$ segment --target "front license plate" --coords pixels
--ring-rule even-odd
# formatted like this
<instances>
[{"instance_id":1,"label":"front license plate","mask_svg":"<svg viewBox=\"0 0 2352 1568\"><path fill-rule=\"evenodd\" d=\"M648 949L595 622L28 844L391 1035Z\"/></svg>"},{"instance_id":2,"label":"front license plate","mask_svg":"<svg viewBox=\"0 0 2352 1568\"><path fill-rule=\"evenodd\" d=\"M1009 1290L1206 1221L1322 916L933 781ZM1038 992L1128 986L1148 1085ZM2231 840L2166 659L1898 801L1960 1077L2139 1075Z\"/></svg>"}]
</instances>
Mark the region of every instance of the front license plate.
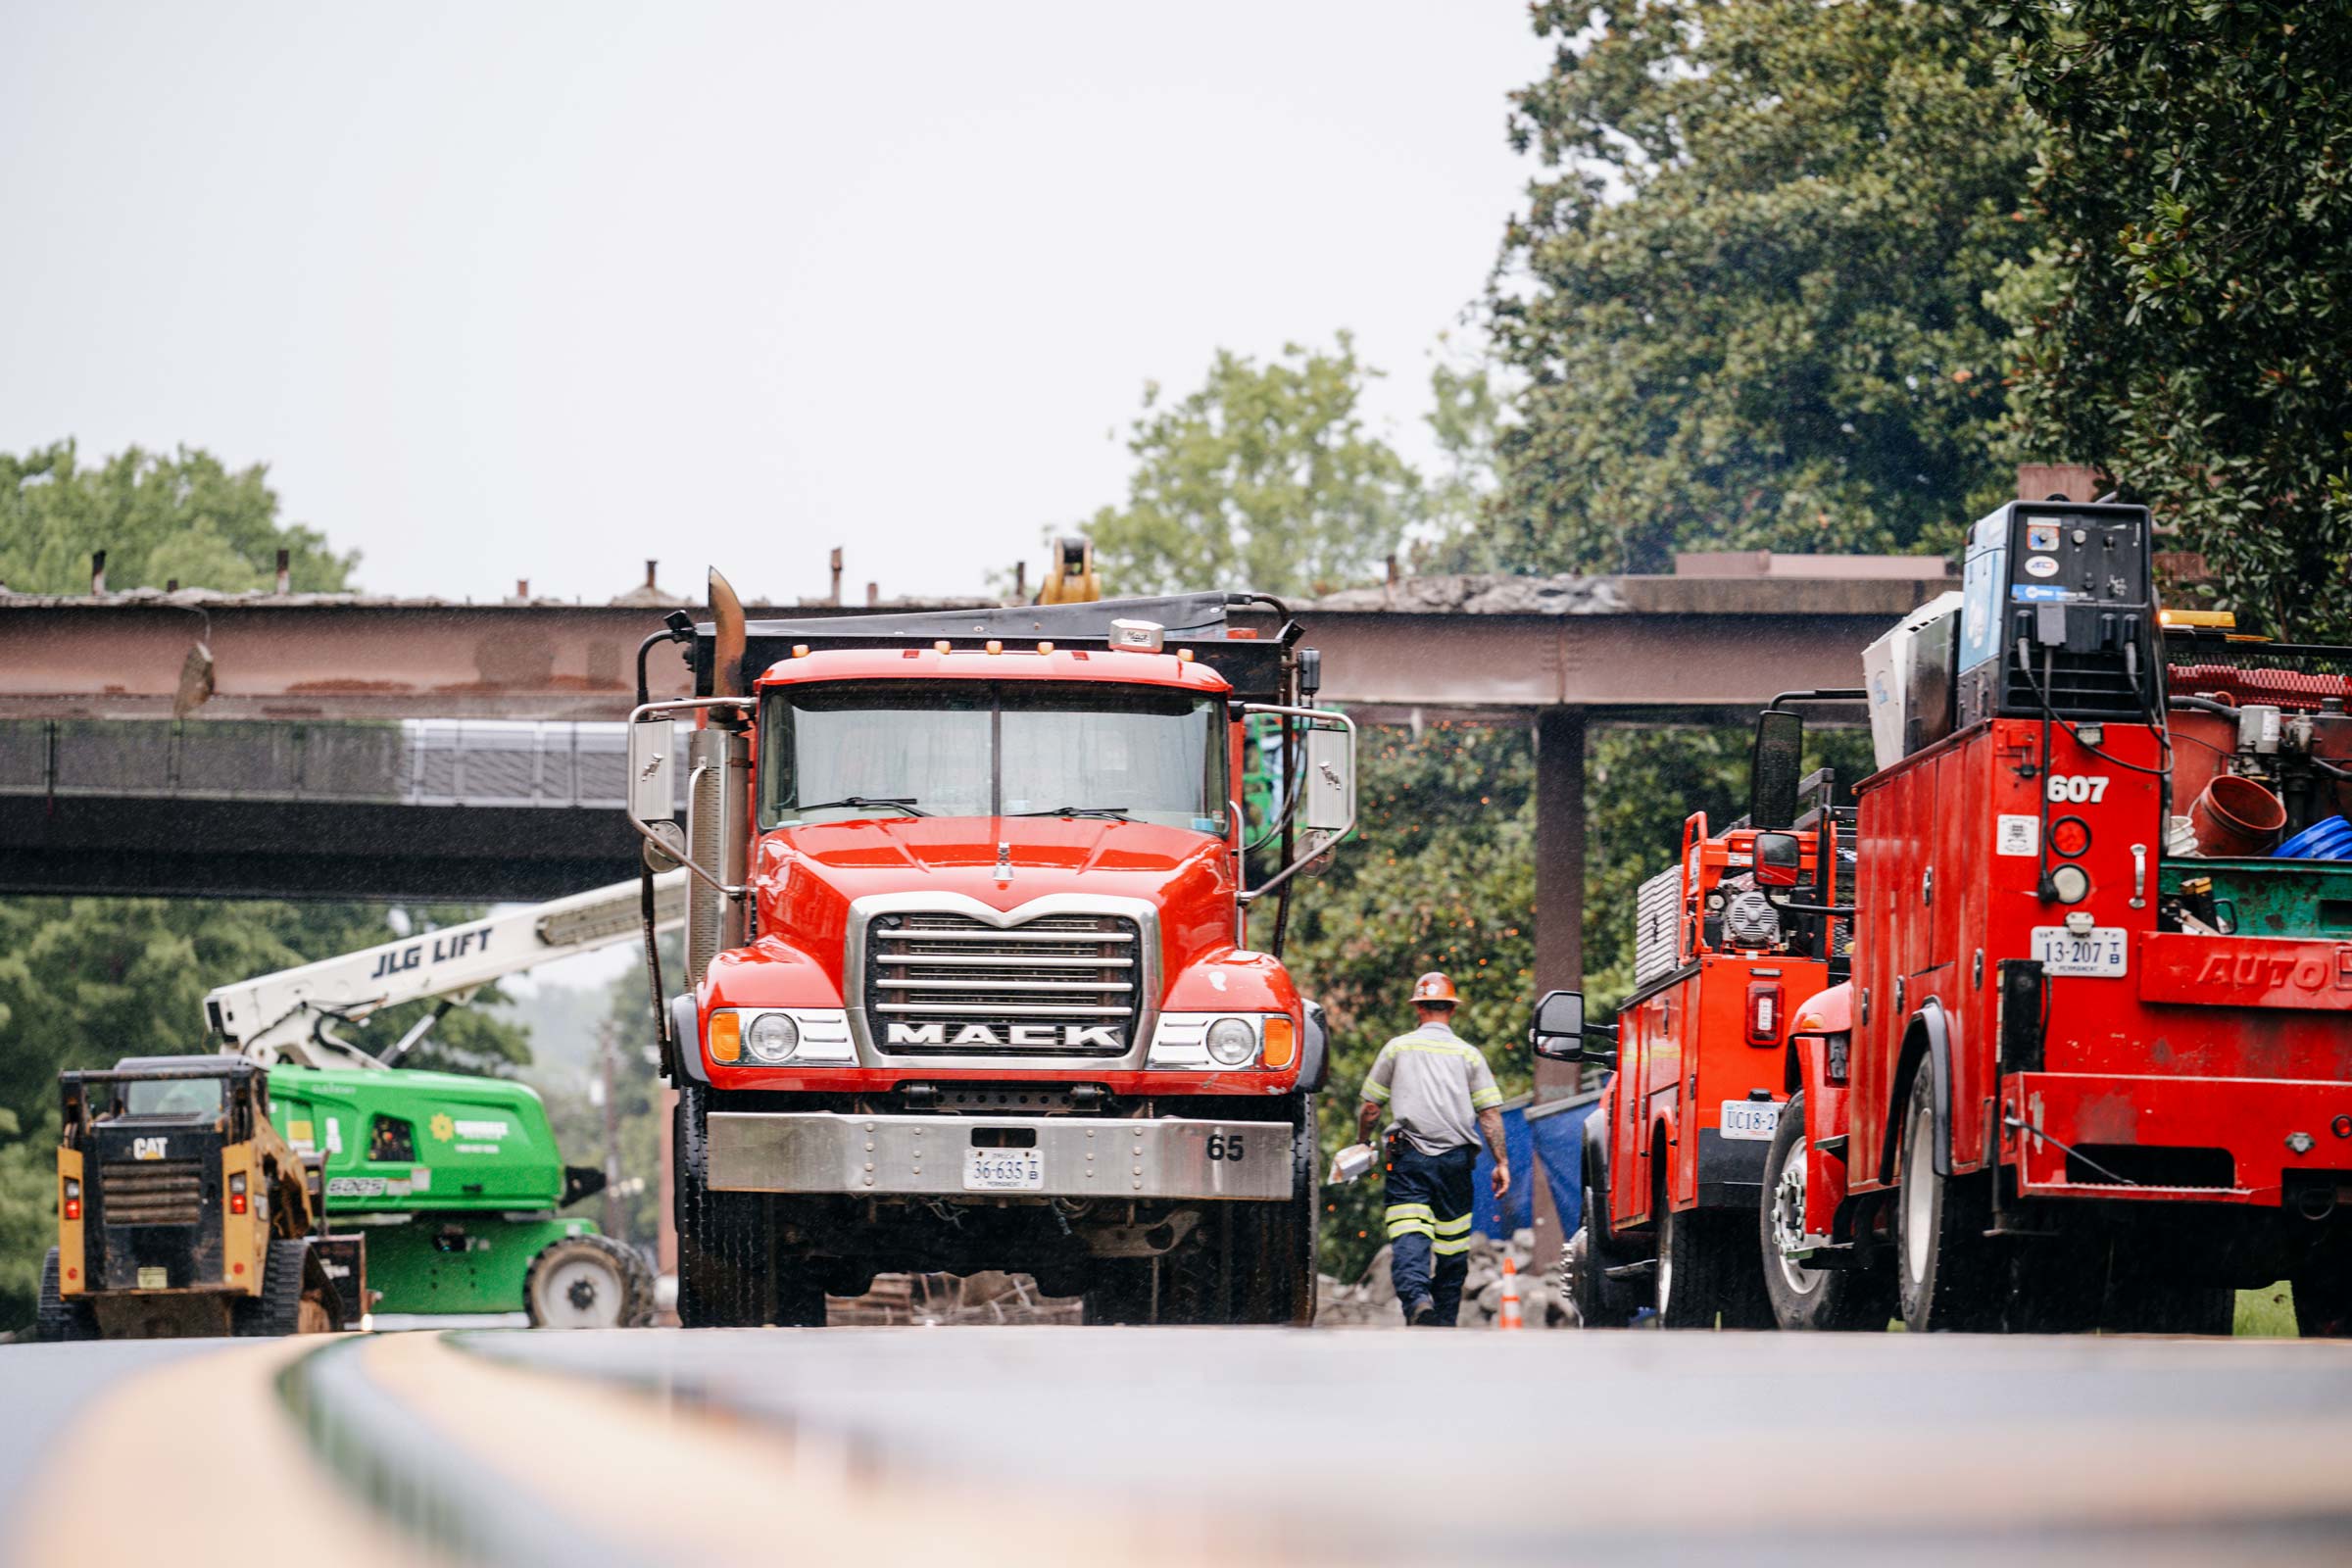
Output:
<instances>
[{"instance_id":1,"label":"front license plate","mask_svg":"<svg viewBox=\"0 0 2352 1568\"><path fill-rule=\"evenodd\" d=\"M1752 1141L1769 1141L1776 1131L1781 1105L1777 1102L1746 1101L1728 1101L1721 1103L1720 1134L1727 1139Z\"/></svg>"},{"instance_id":2,"label":"front license plate","mask_svg":"<svg viewBox=\"0 0 2352 1568\"><path fill-rule=\"evenodd\" d=\"M1044 1181L1041 1152L1035 1149L994 1149L972 1148L966 1150L963 1186L966 1191L1042 1191Z\"/></svg>"},{"instance_id":3,"label":"front license plate","mask_svg":"<svg viewBox=\"0 0 2352 1568\"><path fill-rule=\"evenodd\" d=\"M2122 977L2127 973L2128 934L2123 928L2093 927L2088 934L2077 936L2058 926L2036 926L2031 932L2034 956L2043 964L2047 975L2066 976Z\"/></svg>"}]
</instances>

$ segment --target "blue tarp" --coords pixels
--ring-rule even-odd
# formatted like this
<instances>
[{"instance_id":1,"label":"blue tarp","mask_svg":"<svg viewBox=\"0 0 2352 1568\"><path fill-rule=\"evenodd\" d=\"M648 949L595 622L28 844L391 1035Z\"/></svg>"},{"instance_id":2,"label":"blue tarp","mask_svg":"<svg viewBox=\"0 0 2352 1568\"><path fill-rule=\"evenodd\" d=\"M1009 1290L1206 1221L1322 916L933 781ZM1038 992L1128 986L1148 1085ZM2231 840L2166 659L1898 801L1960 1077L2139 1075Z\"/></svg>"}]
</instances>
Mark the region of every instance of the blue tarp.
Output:
<instances>
[{"instance_id":1,"label":"blue tarp","mask_svg":"<svg viewBox=\"0 0 2352 1568\"><path fill-rule=\"evenodd\" d=\"M1474 1175L1473 1230L1490 1237L1507 1236L1510 1232L1534 1227L1534 1177L1540 1160L1560 1219L1563 1237L1580 1226L1582 1201L1581 1152L1582 1127L1597 1099L1580 1099L1565 1104L1556 1101L1535 1108L1523 1098L1502 1106L1506 1151L1512 1166L1513 1182L1506 1196L1498 1201L1491 1191L1492 1155L1482 1149Z\"/></svg>"}]
</instances>

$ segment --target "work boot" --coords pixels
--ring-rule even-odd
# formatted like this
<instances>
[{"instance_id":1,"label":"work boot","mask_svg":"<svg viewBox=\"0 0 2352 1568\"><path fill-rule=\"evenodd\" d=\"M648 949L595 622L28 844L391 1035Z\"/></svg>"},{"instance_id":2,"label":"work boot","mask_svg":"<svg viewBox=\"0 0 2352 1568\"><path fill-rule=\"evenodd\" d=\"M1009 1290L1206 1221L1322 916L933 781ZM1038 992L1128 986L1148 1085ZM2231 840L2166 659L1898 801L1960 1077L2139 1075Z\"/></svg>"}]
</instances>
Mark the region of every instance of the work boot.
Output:
<instances>
[{"instance_id":1,"label":"work boot","mask_svg":"<svg viewBox=\"0 0 2352 1568\"><path fill-rule=\"evenodd\" d=\"M1405 1309L1405 1317L1408 1327L1433 1327L1440 1326L1439 1316L1432 1299L1427 1297L1420 1297L1407 1303Z\"/></svg>"}]
</instances>

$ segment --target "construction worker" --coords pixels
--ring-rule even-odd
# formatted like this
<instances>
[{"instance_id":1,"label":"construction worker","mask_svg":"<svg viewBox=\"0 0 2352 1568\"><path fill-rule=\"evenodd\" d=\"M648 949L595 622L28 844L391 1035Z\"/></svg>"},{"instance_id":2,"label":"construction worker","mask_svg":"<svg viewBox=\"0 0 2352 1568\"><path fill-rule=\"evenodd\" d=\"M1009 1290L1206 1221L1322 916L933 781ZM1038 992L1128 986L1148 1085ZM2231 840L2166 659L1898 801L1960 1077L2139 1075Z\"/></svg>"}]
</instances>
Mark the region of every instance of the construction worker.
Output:
<instances>
[{"instance_id":1,"label":"construction worker","mask_svg":"<svg viewBox=\"0 0 2352 1568\"><path fill-rule=\"evenodd\" d=\"M1392 1275L1404 1319L1411 1326L1454 1326L1467 1266L1477 1142L1481 1135L1494 1155L1493 1192L1501 1199L1511 1183L1500 1111L1500 1093L1484 1055L1449 1027L1458 998L1447 975L1434 971L1420 976L1411 992L1419 1028L1385 1045L1365 1080L1358 1119L1358 1140L1368 1143L1385 1106L1394 1118L1387 1147L1386 1226L1392 1249Z\"/></svg>"}]
</instances>

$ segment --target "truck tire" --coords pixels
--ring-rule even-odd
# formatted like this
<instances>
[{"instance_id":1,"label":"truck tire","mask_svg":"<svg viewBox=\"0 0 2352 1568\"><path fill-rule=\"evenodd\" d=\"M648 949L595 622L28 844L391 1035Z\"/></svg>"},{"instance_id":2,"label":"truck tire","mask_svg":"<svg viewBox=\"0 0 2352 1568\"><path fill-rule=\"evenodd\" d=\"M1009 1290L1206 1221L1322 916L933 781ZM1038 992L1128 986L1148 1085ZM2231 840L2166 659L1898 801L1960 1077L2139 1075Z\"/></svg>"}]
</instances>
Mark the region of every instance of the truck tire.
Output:
<instances>
[{"instance_id":1,"label":"truck tire","mask_svg":"<svg viewBox=\"0 0 2352 1568\"><path fill-rule=\"evenodd\" d=\"M1803 1095L1800 1091L1784 1106L1765 1165L1759 1232L1763 1282L1778 1327L1790 1331L1884 1331L1894 1314L1893 1290L1886 1271L1865 1268L1816 1269L1786 1256L1782 1246L1803 1235L1806 1154Z\"/></svg>"},{"instance_id":2,"label":"truck tire","mask_svg":"<svg viewBox=\"0 0 2352 1568\"><path fill-rule=\"evenodd\" d=\"M35 1333L40 1341L52 1343L98 1339L99 1333L92 1308L85 1300L68 1300L62 1297L59 1250L53 1247L46 1254L40 1278Z\"/></svg>"},{"instance_id":3,"label":"truck tire","mask_svg":"<svg viewBox=\"0 0 2352 1568\"><path fill-rule=\"evenodd\" d=\"M1592 1141L1586 1141L1583 1152L1584 1185L1582 1224L1563 1248L1560 1268L1561 1295L1573 1304L1584 1328L1617 1331L1628 1327L1633 1314L1642 1305L1636 1289L1606 1276L1605 1269L1640 1260L1611 1239L1608 1222L1610 1203L1604 1160L1596 1156Z\"/></svg>"},{"instance_id":4,"label":"truck tire","mask_svg":"<svg viewBox=\"0 0 2352 1568\"><path fill-rule=\"evenodd\" d=\"M643 1327L651 1323L654 1311L654 1280L651 1270L635 1250L600 1234L582 1234L553 1242L532 1258L525 1276L525 1305L533 1327L564 1329Z\"/></svg>"},{"instance_id":5,"label":"truck tire","mask_svg":"<svg viewBox=\"0 0 2352 1568\"><path fill-rule=\"evenodd\" d=\"M231 1310L231 1332L238 1337L281 1337L302 1333L334 1331L340 1328L339 1301L310 1253L309 1239L276 1237L269 1241L264 1271L264 1288L260 1295L236 1301Z\"/></svg>"},{"instance_id":6,"label":"truck tire","mask_svg":"<svg viewBox=\"0 0 2352 1568\"><path fill-rule=\"evenodd\" d=\"M1693 1208L1678 1211L1670 1207L1664 1161L1657 1161L1653 1208L1659 1245L1655 1276L1657 1325L1663 1329L1711 1329L1721 1324L1732 1329L1769 1327L1772 1322L1770 1302L1765 1294L1755 1227L1744 1212Z\"/></svg>"},{"instance_id":7,"label":"truck tire","mask_svg":"<svg viewBox=\"0 0 2352 1568\"><path fill-rule=\"evenodd\" d=\"M1939 1132L1933 1104L1932 1063L1922 1058L1911 1081L1900 1151L1901 1186L1895 1195L1896 1273L1901 1316L1909 1332L1995 1332L2004 1327L2008 1273L1984 1232L1990 1219L1986 1176L1941 1178L1934 1171L1933 1152Z\"/></svg>"},{"instance_id":8,"label":"truck tire","mask_svg":"<svg viewBox=\"0 0 2352 1568\"><path fill-rule=\"evenodd\" d=\"M2228 1337L2233 1332L2236 1292L2231 1288L2180 1279L2178 1267L2169 1259L2153 1252L2129 1251L2119 1244L2109 1273L2103 1325L2109 1333L2183 1336Z\"/></svg>"},{"instance_id":9,"label":"truck tire","mask_svg":"<svg viewBox=\"0 0 2352 1568\"><path fill-rule=\"evenodd\" d=\"M2100 1326L2107 1293L2109 1249L2105 1236L2094 1234L2081 1234L2019 1245L2009 1259L2008 1301L2004 1326L2012 1332L2043 1335L2091 1333Z\"/></svg>"},{"instance_id":10,"label":"truck tire","mask_svg":"<svg viewBox=\"0 0 2352 1568\"><path fill-rule=\"evenodd\" d=\"M2352 1280L2348 1280L2337 1254L2322 1253L2328 1266L2308 1268L2291 1278L2292 1302L2299 1335L2305 1338L2352 1338Z\"/></svg>"},{"instance_id":11,"label":"truck tire","mask_svg":"<svg viewBox=\"0 0 2352 1568\"><path fill-rule=\"evenodd\" d=\"M1320 1159L1316 1107L1313 1095L1300 1093L1294 1100L1293 1198L1285 1201L1232 1205L1242 1244L1235 1249L1235 1267L1247 1271L1235 1284L1238 1321L1283 1326L1311 1327L1316 1312L1319 1259Z\"/></svg>"},{"instance_id":12,"label":"truck tire","mask_svg":"<svg viewBox=\"0 0 2352 1568\"><path fill-rule=\"evenodd\" d=\"M1155 1262L1150 1258L1098 1259L1089 1275L1090 1282L1083 1296L1083 1320L1090 1325L1145 1325L1155 1321Z\"/></svg>"},{"instance_id":13,"label":"truck tire","mask_svg":"<svg viewBox=\"0 0 2352 1568\"><path fill-rule=\"evenodd\" d=\"M711 1191L708 1185L708 1089L698 1084L681 1085L673 1126L673 1183L679 1266L678 1313L687 1327L815 1326L824 1323L824 1295L806 1267L780 1270L774 1253L771 1205L761 1195Z\"/></svg>"},{"instance_id":14,"label":"truck tire","mask_svg":"<svg viewBox=\"0 0 2352 1568\"><path fill-rule=\"evenodd\" d=\"M1247 1248L1237 1245L1241 1228L1234 1203L1206 1203L1205 1212L1190 1237L1161 1256L1152 1322L1180 1325L1224 1325L1241 1321L1238 1282L1249 1264Z\"/></svg>"}]
</instances>

